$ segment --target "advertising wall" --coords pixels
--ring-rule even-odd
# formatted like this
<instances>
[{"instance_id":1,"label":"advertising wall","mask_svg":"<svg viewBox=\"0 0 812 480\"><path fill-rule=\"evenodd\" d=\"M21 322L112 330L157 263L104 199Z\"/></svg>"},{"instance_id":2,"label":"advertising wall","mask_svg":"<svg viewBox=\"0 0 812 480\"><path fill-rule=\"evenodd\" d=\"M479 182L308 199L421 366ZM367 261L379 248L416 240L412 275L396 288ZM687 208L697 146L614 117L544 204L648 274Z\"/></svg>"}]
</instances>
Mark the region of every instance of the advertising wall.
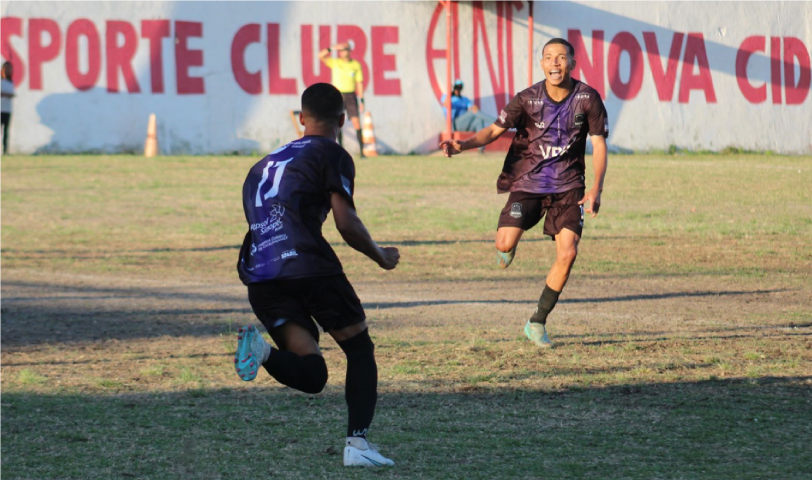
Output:
<instances>
[{"instance_id":1,"label":"advertising wall","mask_svg":"<svg viewBox=\"0 0 812 480\"><path fill-rule=\"evenodd\" d=\"M10 1L1 5L0 55L14 64L16 89L9 150L22 153L48 152L141 151L150 113L157 114L161 153L264 153L296 137L288 112L298 108L300 95L309 84L330 79L330 70L317 60L318 50L336 42L351 40L364 71L366 103L373 116L379 150L398 153L427 152L435 148L445 124L439 98L444 93L446 73L446 13L437 2L62 2ZM616 151L679 148L719 150L729 147L785 153L812 153L811 126L810 62L812 3L808 2L628 2L534 2L533 52L529 52L528 2L511 2L458 2L452 8L452 75L465 81L465 93L493 118L515 93L544 78L538 62L543 44L552 37L566 37L577 48L575 76L596 88L603 95L610 117L610 147ZM344 135L352 152L354 135ZM528 72L528 54L534 59L532 72Z\"/></svg>"}]
</instances>

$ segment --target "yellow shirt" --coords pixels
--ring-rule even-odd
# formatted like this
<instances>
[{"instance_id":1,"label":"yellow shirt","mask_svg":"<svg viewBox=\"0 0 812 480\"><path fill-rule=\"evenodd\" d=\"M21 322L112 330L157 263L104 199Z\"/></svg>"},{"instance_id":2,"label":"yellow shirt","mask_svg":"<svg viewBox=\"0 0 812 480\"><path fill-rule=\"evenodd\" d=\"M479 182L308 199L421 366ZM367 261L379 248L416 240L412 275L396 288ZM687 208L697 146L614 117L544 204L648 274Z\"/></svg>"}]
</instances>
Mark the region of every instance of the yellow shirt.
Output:
<instances>
[{"instance_id":1,"label":"yellow shirt","mask_svg":"<svg viewBox=\"0 0 812 480\"><path fill-rule=\"evenodd\" d=\"M332 74L332 84L342 93L356 93L356 83L363 83L363 75L360 63L356 60L345 61L333 58L328 58L322 61L331 68Z\"/></svg>"}]
</instances>

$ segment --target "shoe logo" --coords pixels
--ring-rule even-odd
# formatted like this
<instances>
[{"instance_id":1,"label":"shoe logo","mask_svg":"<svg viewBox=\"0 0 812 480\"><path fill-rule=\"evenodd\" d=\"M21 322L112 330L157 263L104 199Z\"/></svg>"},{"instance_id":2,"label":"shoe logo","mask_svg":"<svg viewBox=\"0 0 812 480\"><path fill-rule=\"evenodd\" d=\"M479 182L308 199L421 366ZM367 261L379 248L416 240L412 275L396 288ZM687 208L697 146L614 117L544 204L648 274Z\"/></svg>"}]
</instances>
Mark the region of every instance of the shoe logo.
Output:
<instances>
[{"instance_id":1,"label":"shoe logo","mask_svg":"<svg viewBox=\"0 0 812 480\"><path fill-rule=\"evenodd\" d=\"M360 456L367 460L375 466L380 466L383 464L379 462L362 454Z\"/></svg>"}]
</instances>

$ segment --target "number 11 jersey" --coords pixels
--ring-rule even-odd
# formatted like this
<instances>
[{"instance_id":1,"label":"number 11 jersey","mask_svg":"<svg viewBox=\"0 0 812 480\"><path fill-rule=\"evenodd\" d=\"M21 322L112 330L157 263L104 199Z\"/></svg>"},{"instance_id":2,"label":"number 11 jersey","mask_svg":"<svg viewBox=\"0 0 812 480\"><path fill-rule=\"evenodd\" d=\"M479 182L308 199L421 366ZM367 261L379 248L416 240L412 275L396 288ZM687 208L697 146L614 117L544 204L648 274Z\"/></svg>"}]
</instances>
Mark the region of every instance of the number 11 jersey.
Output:
<instances>
[{"instance_id":1,"label":"number 11 jersey","mask_svg":"<svg viewBox=\"0 0 812 480\"><path fill-rule=\"evenodd\" d=\"M322 235L322 226L331 208L330 197L333 192L343 196L353 205L355 167L351 156L336 142L322 136L306 136L272 152L251 168L243 185L243 207L249 228L240 251L237 268L242 282L248 284L273 280L333 275L343 273L342 266L336 254Z\"/></svg>"}]
</instances>

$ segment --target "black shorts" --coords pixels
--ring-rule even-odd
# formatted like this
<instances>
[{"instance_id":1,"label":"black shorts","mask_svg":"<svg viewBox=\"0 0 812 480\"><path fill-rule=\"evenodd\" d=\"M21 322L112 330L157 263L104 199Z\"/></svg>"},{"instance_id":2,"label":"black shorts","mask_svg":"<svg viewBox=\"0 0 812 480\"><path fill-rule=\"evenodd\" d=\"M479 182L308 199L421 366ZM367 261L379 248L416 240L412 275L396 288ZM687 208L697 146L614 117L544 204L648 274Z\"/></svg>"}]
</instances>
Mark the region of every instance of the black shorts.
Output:
<instances>
[{"instance_id":1,"label":"black shorts","mask_svg":"<svg viewBox=\"0 0 812 480\"><path fill-rule=\"evenodd\" d=\"M347 114L347 118L359 117L359 113L358 100L356 93L342 93L343 98Z\"/></svg>"},{"instance_id":2,"label":"black shorts","mask_svg":"<svg viewBox=\"0 0 812 480\"><path fill-rule=\"evenodd\" d=\"M319 333L316 323L325 331L341 329L364 321L366 317L361 303L352 286L344 274L329 276L276 280L248 285L248 299L255 314L269 332L279 348L284 349L274 332L276 328L287 322L294 322L306 328L318 343Z\"/></svg>"},{"instance_id":3,"label":"black shorts","mask_svg":"<svg viewBox=\"0 0 812 480\"><path fill-rule=\"evenodd\" d=\"M571 230L581 237L584 220L584 207L577 203L584 197L585 188L576 188L565 192L553 194L540 194L525 192L511 192L506 204L499 217L498 227L517 227L527 231L532 228L546 215L543 232L554 238L564 228Z\"/></svg>"}]
</instances>

